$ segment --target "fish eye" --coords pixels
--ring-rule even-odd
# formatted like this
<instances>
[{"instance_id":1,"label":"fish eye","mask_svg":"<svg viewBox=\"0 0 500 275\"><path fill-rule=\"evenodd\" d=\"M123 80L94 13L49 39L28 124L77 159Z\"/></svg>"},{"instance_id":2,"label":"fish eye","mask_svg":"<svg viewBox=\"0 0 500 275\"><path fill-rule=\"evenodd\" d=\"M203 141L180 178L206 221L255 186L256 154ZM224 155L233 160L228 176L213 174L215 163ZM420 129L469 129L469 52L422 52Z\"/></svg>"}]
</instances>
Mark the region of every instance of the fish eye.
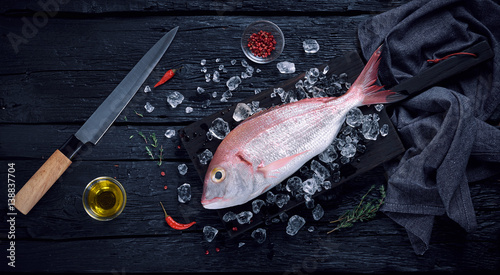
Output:
<instances>
[{"instance_id":1,"label":"fish eye","mask_svg":"<svg viewBox=\"0 0 500 275\"><path fill-rule=\"evenodd\" d=\"M224 169L217 167L218 168L214 168L211 173L211 178L213 182L218 183L222 182L225 178L226 174Z\"/></svg>"}]
</instances>

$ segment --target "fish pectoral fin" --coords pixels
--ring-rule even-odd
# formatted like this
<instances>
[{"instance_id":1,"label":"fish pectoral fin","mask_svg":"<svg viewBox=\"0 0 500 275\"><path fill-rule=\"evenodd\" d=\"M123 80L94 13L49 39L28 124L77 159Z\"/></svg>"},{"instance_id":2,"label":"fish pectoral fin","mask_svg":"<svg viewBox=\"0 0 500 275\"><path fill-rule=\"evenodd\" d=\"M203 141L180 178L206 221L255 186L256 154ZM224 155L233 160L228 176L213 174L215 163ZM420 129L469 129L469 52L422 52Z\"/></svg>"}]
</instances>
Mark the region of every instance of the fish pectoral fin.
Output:
<instances>
[{"instance_id":1,"label":"fish pectoral fin","mask_svg":"<svg viewBox=\"0 0 500 275\"><path fill-rule=\"evenodd\" d=\"M307 151L302 152L286 157L283 158L273 162L267 165L264 165L264 163L259 164L257 168L257 171L262 173L266 177L277 177L271 174L277 172L276 170L280 169L286 165L291 161L297 157L303 154L308 152L310 150L305 150Z\"/></svg>"}]
</instances>

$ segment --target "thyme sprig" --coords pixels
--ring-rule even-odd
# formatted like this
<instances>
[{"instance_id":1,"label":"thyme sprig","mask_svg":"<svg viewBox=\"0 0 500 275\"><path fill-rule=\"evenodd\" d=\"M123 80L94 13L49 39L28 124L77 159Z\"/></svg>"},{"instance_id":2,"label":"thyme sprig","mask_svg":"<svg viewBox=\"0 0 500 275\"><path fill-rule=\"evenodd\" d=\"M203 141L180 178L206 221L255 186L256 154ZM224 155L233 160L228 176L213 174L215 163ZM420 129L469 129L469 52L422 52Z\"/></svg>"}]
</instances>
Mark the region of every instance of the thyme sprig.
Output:
<instances>
[{"instance_id":1,"label":"thyme sprig","mask_svg":"<svg viewBox=\"0 0 500 275\"><path fill-rule=\"evenodd\" d=\"M146 150L148 154L151 158L153 161L154 159L154 155L151 150L148 146L144 146L146 147Z\"/></svg>"},{"instance_id":2,"label":"thyme sprig","mask_svg":"<svg viewBox=\"0 0 500 275\"><path fill-rule=\"evenodd\" d=\"M152 137L153 143L150 145L153 146L155 149L158 145L158 141L155 133L151 133L153 134L150 134L151 139Z\"/></svg>"},{"instance_id":3,"label":"thyme sprig","mask_svg":"<svg viewBox=\"0 0 500 275\"><path fill-rule=\"evenodd\" d=\"M159 161L157 162L158 166L161 166L162 165L163 155L163 149L164 151L162 144L159 149L160 154L159 155Z\"/></svg>"},{"instance_id":4,"label":"thyme sprig","mask_svg":"<svg viewBox=\"0 0 500 275\"><path fill-rule=\"evenodd\" d=\"M146 136L140 131L138 131L138 133L144 140L147 145L148 142Z\"/></svg>"},{"instance_id":5,"label":"thyme sprig","mask_svg":"<svg viewBox=\"0 0 500 275\"><path fill-rule=\"evenodd\" d=\"M336 227L328 232L326 233L328 234L338 230L344 228L352 227L355 222L361 221L365 221L374 218L381 205L383 204L386 196L385 189L382 184L378 189L380 193L380 198L368 202L364 202L366 196L376 187L373 184L366 194L364 194L356 208L347 211L336 220L329 222L332 223L338 223Z\"/></svg>"}]
</instances>

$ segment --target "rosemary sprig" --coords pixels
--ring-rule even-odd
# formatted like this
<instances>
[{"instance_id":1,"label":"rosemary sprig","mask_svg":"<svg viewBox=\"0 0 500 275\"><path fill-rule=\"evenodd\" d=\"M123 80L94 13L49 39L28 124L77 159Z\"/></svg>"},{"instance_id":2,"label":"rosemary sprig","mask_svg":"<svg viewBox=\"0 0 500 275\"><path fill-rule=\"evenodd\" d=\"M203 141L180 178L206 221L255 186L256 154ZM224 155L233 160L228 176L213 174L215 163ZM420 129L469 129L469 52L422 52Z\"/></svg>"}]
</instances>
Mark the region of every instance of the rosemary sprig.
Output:
<instances>
[{"instance_id":1,"label":"rosemary sprig","mask_svg":"<svg viewBox=\"0 0 500 275\"><path fill-rule=\"evenodd\" d=\"M366 194L364 194L356 208L347 211L341 216L336 220L329 222L332 223L339 223L334 229L327 232L327 234L331 233L342 228L352 227L354 223L360 221L365 221L374 218L381 205L383 204L386 196L385 190L383 184L378 188L380 193L380 199L375 199L369 202L363 202L365 198L375 187L373 184Z\"/></svg>"},{"instance_id":2,"label":"rosemary sprig","mask_svg":"<svg viewBox=\"0 0 500 275\"><path fill-rule=\"evenodd\" d=\"M160 152L159 157L158 166L161 166L162 165L162 161L163 157L162 155L164 148L163 150L163 146L160 146L159 151Z\"/></svg>"},{"instance_id":3,"label":"rosemary sprig","mask_svg":"<svg viewBox=\"0 0 500 275\"><path fill-rule=\"evenodd\" d=\"M135 135L130 135L129 139L132 139L134 136Z\"/></svg>"},{"instance_id":4,"label":"rosemary sprig","mask_svg":"<svg viewBox=\"0 0 500 275\"><path fill-rule=\"evenodd\" d=\"M141 132L139 131L138 133L144 140L147 145L148 142L146 136Z\"/></svg>"},{"instance_id":5,"label":"rosemary sprig","mask_svg":"<svg viewBox=\"0 0 500 275\"><path fill-rule=\"evenodd\" d=\"M146 147L146 150L148 154L151 158L153 160L154 160L154 156L151 150L148 146L144 146Z\"/></svg>"},{"instance_id":6,"label":"rosemary sprig","mask_svg":"<svg viewBox=\"0 0 500 275\"><path fill-rule=\"evenodd\" d=\"M150 134L151 139L152 137L153 143L150 145L153 146L155 149L158 145L158 141L155 133L151 133L153 134Z\"/></svg>"},{"instance_id":7,"label":"rosemary sprig","mask_svg":"<svg viewBox=\"0 0 500 275\"><path fill-rule=\"evenodd\" d=\"M134 110L135 114L138 116L143 117L143 115L142 114L137 112L137 111Z\"/></svg>"}]
</instances>

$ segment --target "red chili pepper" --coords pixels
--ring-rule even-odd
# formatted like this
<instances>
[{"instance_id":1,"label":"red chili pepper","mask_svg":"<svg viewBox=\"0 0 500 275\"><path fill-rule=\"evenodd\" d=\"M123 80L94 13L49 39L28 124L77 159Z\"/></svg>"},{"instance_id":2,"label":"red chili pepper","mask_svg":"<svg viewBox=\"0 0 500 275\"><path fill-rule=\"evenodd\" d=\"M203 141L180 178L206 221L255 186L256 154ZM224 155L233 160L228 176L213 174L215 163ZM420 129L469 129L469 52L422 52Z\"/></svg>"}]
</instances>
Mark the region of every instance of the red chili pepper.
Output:
<instances>
[{"instance_id":1,"label":"red chili pepper","mask_svg":"<svg viewBox=\"0 0 500 275\"><path fill-rule=\"evenodd\" d=\"M156 87L163 84L172 78L175 74L178 69L170 69L165 73L158 83L157 83L153 86Z\"/></svg>"},{"instance_id":2,"label":"red chili pepper","mask_svg":"<svg viewBox=\"0 0 500 275\"><path fill-rule=\"evenodd\" d=\"M178 230L183 230L188 228L197 223L194 221L188 224L182 224L175 221L171 216L167 214L164 207L162 203L160 201L160 203L165 214L165 219L168 225L172 228Z\"/></svg>"}]
</instances>

